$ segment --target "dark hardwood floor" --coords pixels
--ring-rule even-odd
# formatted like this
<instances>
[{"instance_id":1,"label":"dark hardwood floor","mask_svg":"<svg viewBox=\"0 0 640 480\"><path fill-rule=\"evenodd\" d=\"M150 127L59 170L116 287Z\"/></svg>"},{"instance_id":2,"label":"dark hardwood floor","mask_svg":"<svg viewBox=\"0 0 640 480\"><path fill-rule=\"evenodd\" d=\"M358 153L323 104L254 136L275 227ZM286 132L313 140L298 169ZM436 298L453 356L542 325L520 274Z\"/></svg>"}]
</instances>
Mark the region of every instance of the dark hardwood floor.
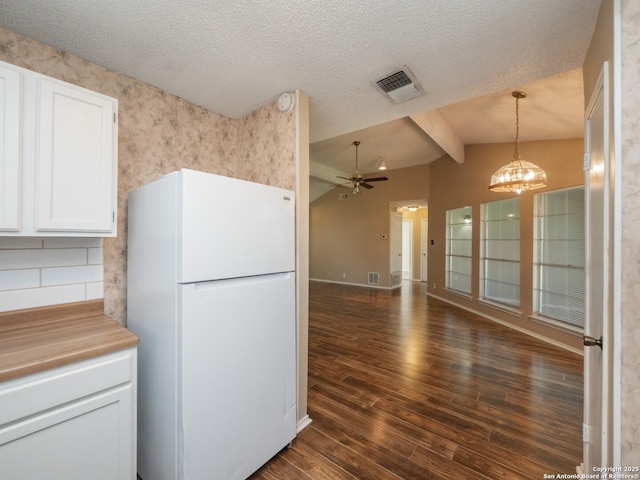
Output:
<instances>
[{"instance_id":1,"label":"dark hardwood floor","mask_svg":"<svg viewBox=\"0 0 640 480\"><path fill-rule=\"evenodd\" d=\"M582 357L571 353L426 296L424 284L410 283L394 291L311 282L310 297L308 412L313 422L296 437L292 448L284 450L252 476L252 480L295 479L439 479L543 479L545 474L573 474L582 457L581 433L583 394Z\"/></svg>"}]
</instances>

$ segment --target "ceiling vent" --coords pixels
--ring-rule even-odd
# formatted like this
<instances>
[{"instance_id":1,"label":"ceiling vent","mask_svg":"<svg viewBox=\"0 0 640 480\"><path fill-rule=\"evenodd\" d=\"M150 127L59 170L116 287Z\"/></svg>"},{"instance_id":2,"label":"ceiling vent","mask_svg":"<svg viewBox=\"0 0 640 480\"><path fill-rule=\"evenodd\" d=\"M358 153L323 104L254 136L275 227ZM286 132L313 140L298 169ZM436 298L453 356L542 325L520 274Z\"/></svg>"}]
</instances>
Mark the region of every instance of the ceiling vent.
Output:
<instances>
[{"instance_id":1,"label":"ceiling vent","mask_svg":"<svg viewBox=\"0 0 640 480\"><path fill-rule=\"evenodd\" d=\"M375 82L375 86L393 103L400 103L422 95L424 93L422 88L411 71L406 66L388 75L382 79Z\"/></svg>"}]
</instances>

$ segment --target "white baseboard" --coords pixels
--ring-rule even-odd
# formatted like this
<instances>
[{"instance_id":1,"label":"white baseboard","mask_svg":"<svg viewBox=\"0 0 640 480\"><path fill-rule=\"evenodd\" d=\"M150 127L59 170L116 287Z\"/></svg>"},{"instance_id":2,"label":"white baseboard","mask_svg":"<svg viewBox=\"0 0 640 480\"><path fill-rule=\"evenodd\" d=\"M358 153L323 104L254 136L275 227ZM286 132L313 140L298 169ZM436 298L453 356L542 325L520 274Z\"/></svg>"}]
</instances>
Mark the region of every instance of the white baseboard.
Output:
<instances>
[{"instance_id":1,"label":"white baseboard","mask_svg":"<svg viewBox=\"0 0 640 480\"><path fill-rule=\"evenodd\" d=\"M321 279L311 278L308 280L313 281L327 283L346 285L353 286L373 288L377 289L390 290L394 288L398 288L400 287L392 287L376 285L345 282L343 282Z\"/></svg>"},{"instance_id":2,"label":"white baseboard","mask_svg":"<svg viewBox=\"0 0 640 480\"><path fill-rule=\"evenodd\" d=\"M437 295L428 292L427 295L434 298L450 304L470 312L497 323L533 337L581 356L585 356L583 350L577 349L545 336L510 323L492 316L480 311L473 309Z\"/></svg>"},{"instance_id":3,"label":"white baseboard","mask_svg":"<svg viewBox=\"0 0 640 480\"><path fill-rule=\"evenodd\" d=\"M306 414L303 418L298 421L297 426L296 433L299 433L305 428L312 423L312 419L307 415Z\"/></svg>"}]
</instances>

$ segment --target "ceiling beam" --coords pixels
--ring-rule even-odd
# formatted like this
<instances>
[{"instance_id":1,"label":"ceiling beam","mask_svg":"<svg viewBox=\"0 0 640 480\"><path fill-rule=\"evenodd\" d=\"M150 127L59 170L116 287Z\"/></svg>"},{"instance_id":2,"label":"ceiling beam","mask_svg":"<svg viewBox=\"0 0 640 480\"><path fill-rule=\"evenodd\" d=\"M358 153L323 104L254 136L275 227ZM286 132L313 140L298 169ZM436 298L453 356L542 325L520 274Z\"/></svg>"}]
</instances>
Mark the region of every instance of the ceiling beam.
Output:
<instances>
[{"instance_id":1,"label":"ceiling beam","mask_svg":"<svg viewBox=\"0 0 640 480\"><path fill-rule=\"evenodd\" d=\"M409 116L433 141L434 141L452 158L458 163L464 163L464 144L456 133L437 110L432 110Z\"/></svg>"}]
</instances>

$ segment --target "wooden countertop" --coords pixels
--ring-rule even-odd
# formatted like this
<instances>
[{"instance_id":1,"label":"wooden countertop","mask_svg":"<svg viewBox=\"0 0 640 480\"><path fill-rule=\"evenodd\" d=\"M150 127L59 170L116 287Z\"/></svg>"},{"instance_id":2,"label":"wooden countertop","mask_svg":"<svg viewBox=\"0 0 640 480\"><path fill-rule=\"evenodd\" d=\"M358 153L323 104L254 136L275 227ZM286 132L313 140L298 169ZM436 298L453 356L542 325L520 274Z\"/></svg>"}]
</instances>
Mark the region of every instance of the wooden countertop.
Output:
<instances>
[{"instance_id":1,"label":"wooden countertop","mask_svg":"<svg viewBox=\"0 0 640 480\"><path fill-rule=\"evenodd\" d=\"M6 380L102 355L138 345L138 336L103 314L103 299L37 308L0 313L0 381Z\"/></svg>"}]
</instances>

